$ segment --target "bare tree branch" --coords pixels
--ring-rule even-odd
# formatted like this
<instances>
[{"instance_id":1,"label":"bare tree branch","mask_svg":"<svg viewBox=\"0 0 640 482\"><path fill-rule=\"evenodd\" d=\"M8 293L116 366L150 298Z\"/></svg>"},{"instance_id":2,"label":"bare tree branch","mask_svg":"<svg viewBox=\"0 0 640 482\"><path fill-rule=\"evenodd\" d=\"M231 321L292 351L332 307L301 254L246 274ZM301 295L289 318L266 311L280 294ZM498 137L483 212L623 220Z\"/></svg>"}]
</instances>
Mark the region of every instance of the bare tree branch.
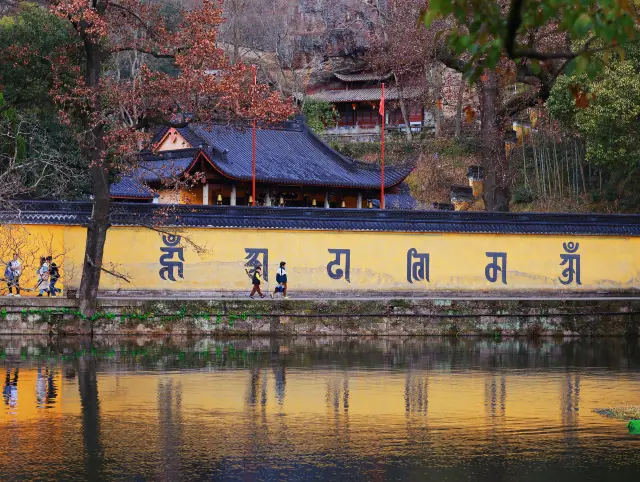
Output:
<instances>
[{"instance_id":1,"label":"bare tree branch","mask_svg":"<svg viewBox=\"0 0 640 482\"><path fill-rule=\"evenodd\" d=\"M157 59L175 59L175 53L169 54L164 54L147 49L127 46L128 47L121 47L112 49L106 52L108 54L114 54L124 52L136 52L144 54L149 55Z\"/></svg>"}]
</instances>

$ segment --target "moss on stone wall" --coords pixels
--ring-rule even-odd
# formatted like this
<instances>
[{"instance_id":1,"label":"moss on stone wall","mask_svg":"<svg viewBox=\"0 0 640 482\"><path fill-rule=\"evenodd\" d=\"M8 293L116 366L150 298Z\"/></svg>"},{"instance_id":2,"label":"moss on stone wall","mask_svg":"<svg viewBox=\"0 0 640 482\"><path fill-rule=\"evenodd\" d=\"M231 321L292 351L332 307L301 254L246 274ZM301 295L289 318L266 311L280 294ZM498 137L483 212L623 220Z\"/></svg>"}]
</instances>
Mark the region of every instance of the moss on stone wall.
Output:
<instances>
[{"instance_id":1,"label":"moss on stone wall","mask_svg":"<svg viewBox=\"0 0 640 482\"><path fill-rule=\"evenodd\" d=\"M640 300L550 300L546 301L516 300L437 300L408 298L393 300L280 300L276 301L236 300L106 300L101 303L99 316L91 320L74 316L75 309L45 306L46 300L39 301L39 306L19 307L15 301L0 310L0 332L23 333L50 333L69 334L89 332L111 334L145 333L152 334L216 334L235 335L278 334L282 335L325 334L493 336L637 336L640 329Z\"/></svg>"}]
</instances>

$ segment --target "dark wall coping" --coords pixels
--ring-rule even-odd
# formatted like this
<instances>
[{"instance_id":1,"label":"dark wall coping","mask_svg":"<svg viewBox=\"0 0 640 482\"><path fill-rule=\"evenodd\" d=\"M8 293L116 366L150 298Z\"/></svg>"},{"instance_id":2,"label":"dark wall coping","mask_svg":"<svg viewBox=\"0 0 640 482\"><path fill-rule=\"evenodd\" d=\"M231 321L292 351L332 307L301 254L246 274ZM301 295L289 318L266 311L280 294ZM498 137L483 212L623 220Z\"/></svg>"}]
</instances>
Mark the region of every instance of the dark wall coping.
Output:
<instances>
[{"instance_id":1,"label":"dark wall coping","mask_svg":"<svg viewBox=\"0 0 640 482\"><path fill-rule=\"evenodd\" d=\"M445 233L528 234L548 234L594 236L618 236L631 237L640 236L640 215L581 214L567 213L507 213L391 210L361 209L286 208L272 207L172 205L160 205L148 203L112 203L111 221L114 226L153 226L211 228L346 231ZM0 224L22 224L87 225L91 215L92 204L87 202L39 201L25 201L13 204L0 212Z\"/></svg>"}]
</instances>

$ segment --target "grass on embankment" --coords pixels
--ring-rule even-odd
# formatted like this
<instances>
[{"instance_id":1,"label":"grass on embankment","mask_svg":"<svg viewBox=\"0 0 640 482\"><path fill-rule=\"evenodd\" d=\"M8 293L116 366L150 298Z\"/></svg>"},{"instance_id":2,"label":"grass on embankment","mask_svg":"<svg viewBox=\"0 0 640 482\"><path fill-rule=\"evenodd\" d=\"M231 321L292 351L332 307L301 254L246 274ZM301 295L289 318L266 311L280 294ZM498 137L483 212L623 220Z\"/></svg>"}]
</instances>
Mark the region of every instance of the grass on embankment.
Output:
<instances>
[{"instance_id":1,"label":"grass on embankment","mask_svg":"<svg viewBox=\"0 0 640 482\"><path fill-rule=\"evenodd\" d=\"M612 418L627 421L640 419L640 405L621 407L614 408L596 409L593 411L605 417Z\"/></svg>"}]
</instances>

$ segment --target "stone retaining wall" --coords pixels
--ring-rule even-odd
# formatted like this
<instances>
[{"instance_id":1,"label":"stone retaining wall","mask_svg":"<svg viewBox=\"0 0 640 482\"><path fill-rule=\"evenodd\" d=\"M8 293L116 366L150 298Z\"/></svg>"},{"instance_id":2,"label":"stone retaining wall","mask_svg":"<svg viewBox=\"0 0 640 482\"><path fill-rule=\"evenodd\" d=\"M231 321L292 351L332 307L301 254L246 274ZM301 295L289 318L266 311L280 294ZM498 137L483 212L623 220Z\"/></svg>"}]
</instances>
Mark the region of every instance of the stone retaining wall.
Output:
<instances>
[{"instance_id":1,"label":"stone retaining wall","mask_svg":"<svg viewBox=\"0 0 640 482\"><path fill-rule=\"evenodd\" d=\"M138 334L161 335L199 335L212 334L245 336L252 335L371 335L534 336L637 336L640 328L640 299L503 300L497 299L468 300L454 299L328 300L280 300L274 301L181 299L177 300L105 299L100 302L100 314L92 320L83 318L76 313L77 300L71 299L7 299L0 301L0 334L44 334L65 335L86 334L123 335Z\"/></svg>"}]
</instances>

